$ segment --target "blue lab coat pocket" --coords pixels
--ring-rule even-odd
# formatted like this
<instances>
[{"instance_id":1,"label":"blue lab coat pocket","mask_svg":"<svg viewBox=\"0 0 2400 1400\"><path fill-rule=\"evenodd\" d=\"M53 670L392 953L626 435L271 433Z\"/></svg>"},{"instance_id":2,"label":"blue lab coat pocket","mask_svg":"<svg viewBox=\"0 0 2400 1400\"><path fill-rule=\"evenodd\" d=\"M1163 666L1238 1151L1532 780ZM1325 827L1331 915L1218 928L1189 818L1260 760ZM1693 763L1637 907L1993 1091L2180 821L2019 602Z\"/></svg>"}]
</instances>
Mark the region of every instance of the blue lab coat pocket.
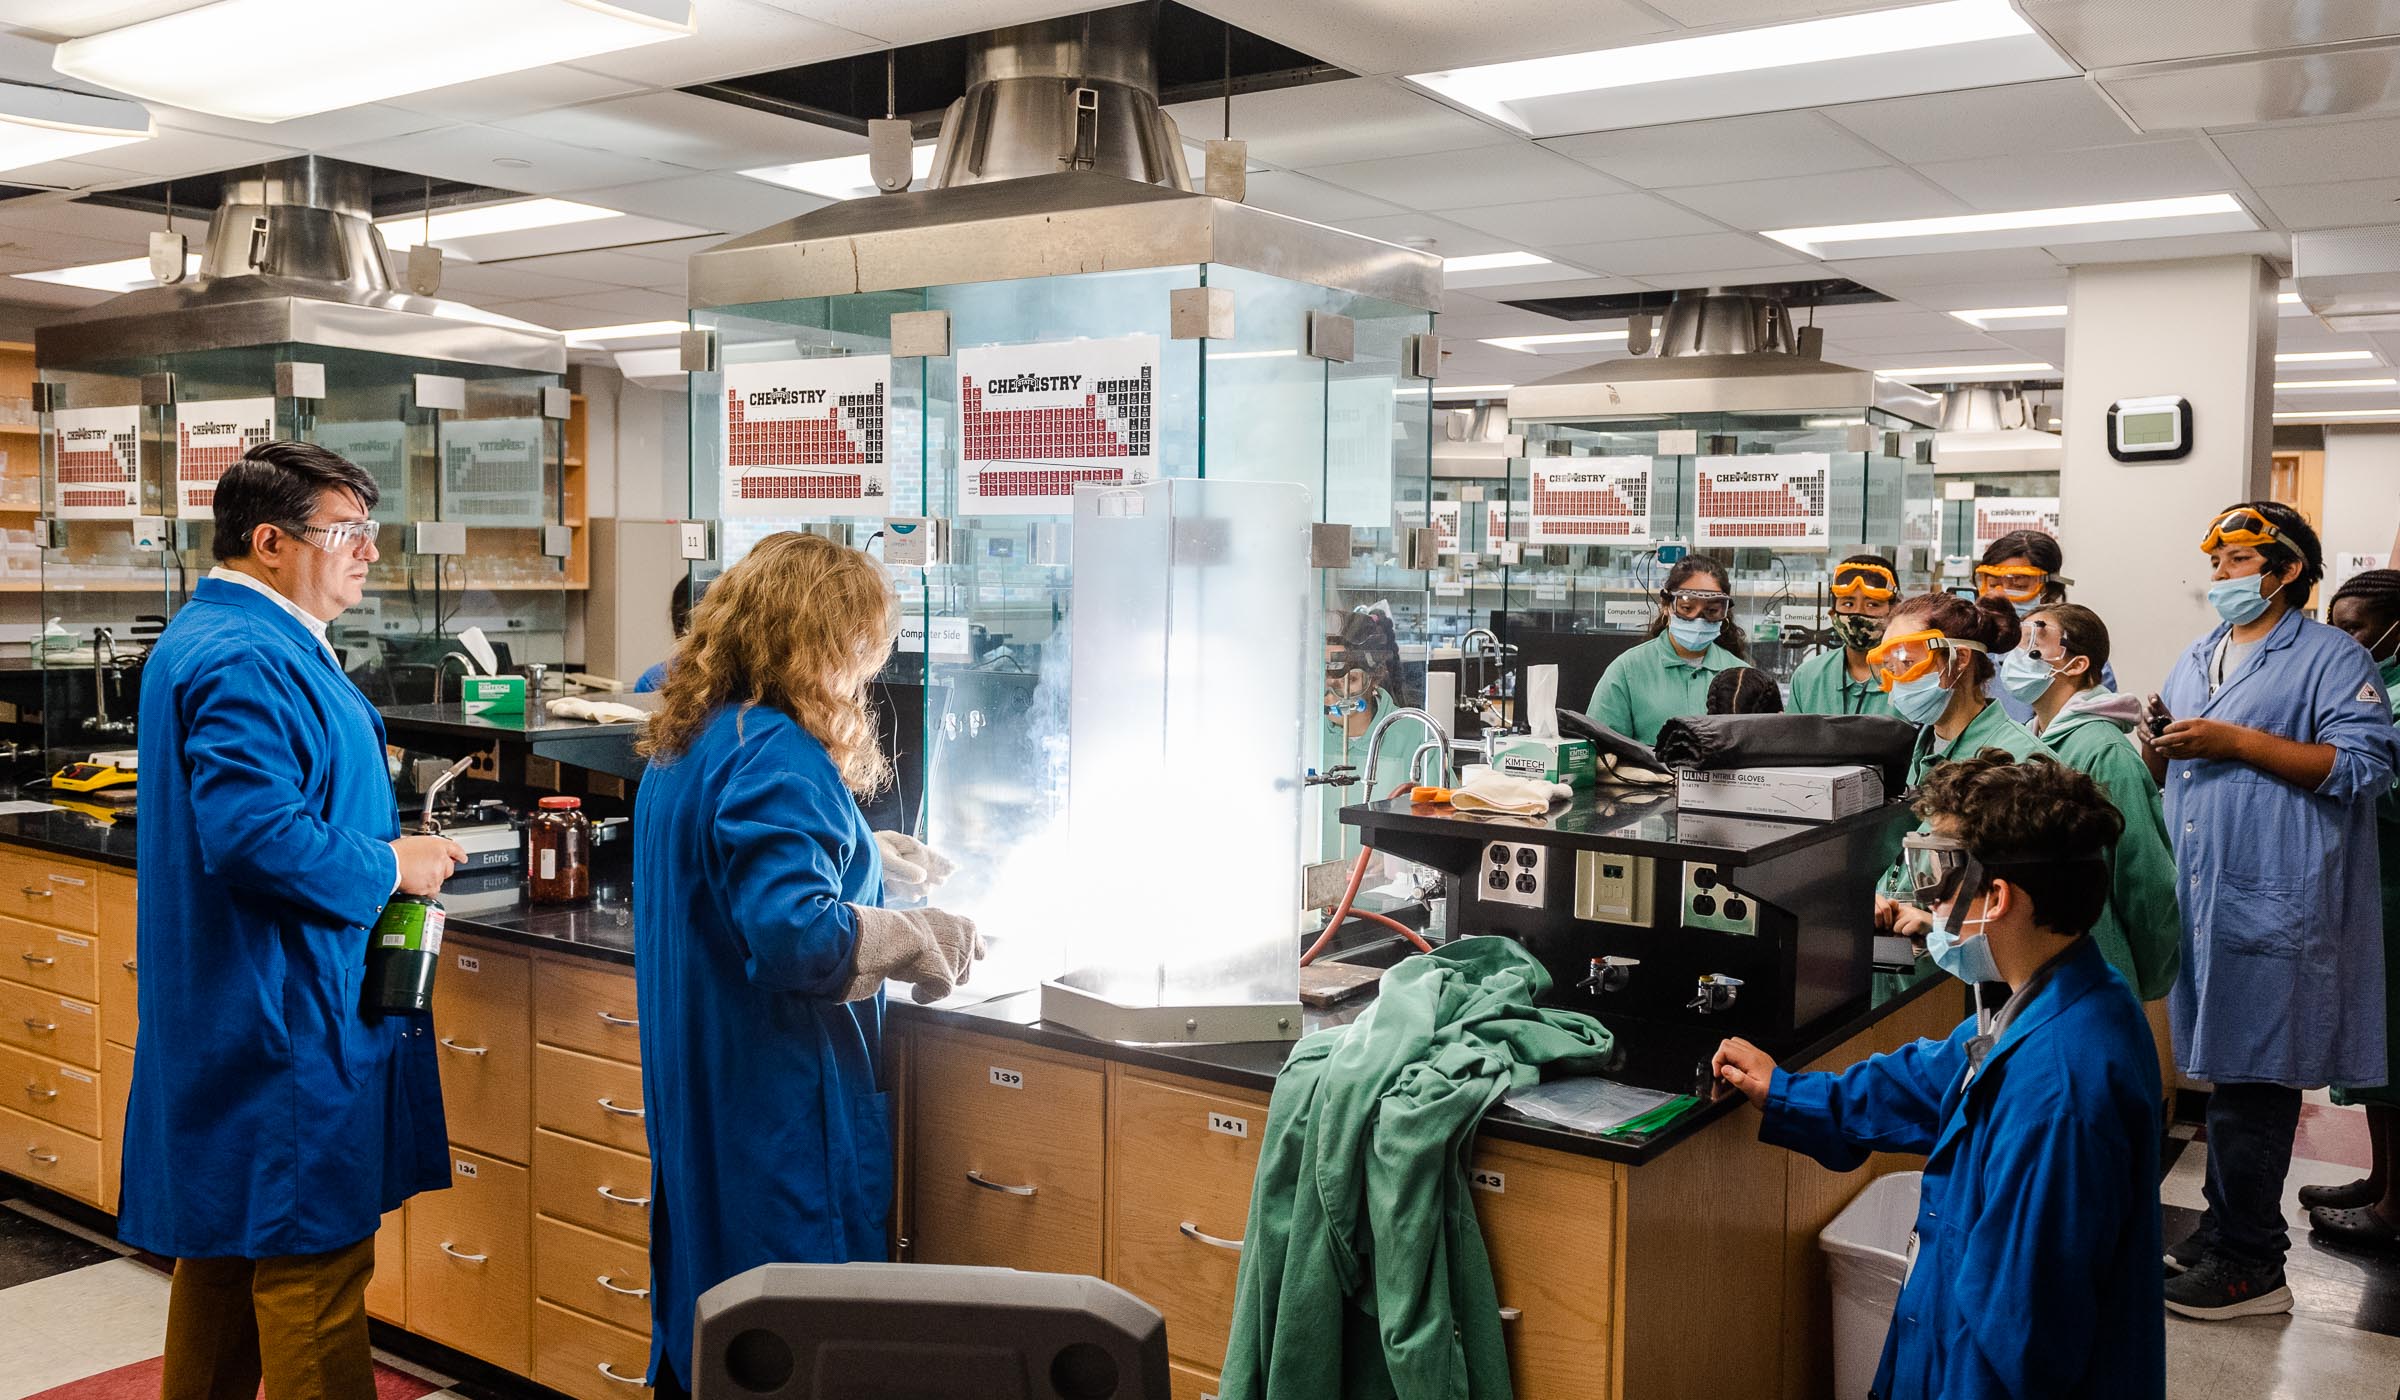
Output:
<instances>
[{"instance_id":1,"label":"blue lab coat pocket","mask_svg":"<svg viewBox=\"0 0 2400 1400\"><path fill-rule=\"evenodd\" d=\"M845 1233L854 1257L871 1259L885 1257L883 1239L894 1189L893 1147L889 1123L889 1094L869 1093L851 1097L848 1162L838 1160L843 1154L836 1152L828 1165L831 1179L851 1182L851 1198L844 1203Z\"/></svg>"},{"instance_id":2,"label":"blue lab coat pocket","mask_svg":"<svg viewBox=\"0 0 2400 1400\"><path fill-rule=\"evenodd\" d=\"M2288 959L2300 955L2310 902L2301 886L2291 880L2230 871L2218 877L2212 911L2213 932L2225 951L2239 957Z\"/></svg>"}]
</instances>

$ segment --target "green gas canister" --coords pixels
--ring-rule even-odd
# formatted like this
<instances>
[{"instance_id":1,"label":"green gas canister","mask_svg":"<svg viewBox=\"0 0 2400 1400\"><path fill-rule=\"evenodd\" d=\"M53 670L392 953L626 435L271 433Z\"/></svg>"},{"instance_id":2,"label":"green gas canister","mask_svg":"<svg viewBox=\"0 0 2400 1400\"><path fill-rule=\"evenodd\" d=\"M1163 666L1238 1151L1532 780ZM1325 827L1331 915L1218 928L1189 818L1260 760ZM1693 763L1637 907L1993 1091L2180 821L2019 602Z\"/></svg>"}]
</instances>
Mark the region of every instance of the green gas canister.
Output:
<instances>
[{"instance_id":1,"label":"green gas canister","mask_svg":"<svg viewBox=\"0 0 2400 1400\"><path fill-rule=\"evenodd\" d=\"M369 1016L421 1013L429 1009L447 914L438 898L396 892L383 908L370 934L363 988L363 1011ZM439 793L474 763L473 754L448 768L425 789L420 833L438 836L441 826L434 814Z\"/></svg>"}]
</instances>

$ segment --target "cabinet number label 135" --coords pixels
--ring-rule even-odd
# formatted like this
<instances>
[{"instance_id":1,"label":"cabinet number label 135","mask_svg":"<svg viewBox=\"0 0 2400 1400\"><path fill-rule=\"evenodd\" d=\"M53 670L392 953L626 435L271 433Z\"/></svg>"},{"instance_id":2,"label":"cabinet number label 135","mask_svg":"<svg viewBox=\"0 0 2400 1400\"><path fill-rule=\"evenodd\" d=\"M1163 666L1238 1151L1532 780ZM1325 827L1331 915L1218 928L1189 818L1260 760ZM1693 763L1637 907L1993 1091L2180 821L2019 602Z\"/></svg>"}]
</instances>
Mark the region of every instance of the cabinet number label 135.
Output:
<instances>
[{"instance_id":1,"label":"cabinet number label 135","mask_svg":"<svg viewBox=\"0 0 2400 1400\"><path fill-rule=\"evenodd\" d=\"M1211 1111L1208 1115L1208 1128L1212 1132L1245 1139L1249 1136L1249 1125L1247 1119Z\"/></svg>"},{"instance_id":2,"label":"cabinet number label 135","mask_svg":"<svg viewBox=\"0 0 2400 1400\"><path fill-rule=\"evenodd\" d=\"M1024 1085L1024 1077L1021 1071L992 1065L989 1070L991 1085L1012 1089L1022 1089Z\"/></svg>"}]
</instances>

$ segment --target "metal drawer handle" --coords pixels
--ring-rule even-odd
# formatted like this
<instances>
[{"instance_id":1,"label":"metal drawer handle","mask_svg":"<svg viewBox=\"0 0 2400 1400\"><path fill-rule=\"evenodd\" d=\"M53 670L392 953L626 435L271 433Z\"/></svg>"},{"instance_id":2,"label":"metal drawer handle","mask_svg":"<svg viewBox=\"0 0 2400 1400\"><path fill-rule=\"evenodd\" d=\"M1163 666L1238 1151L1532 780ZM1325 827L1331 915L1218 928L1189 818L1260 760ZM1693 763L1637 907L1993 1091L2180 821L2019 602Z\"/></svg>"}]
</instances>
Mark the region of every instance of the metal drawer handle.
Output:
<instances>
[{"instance_id":1,"label":"metal drawer handle","mask_svg":"<svg viewBox=\"0 0 2400 1400\"><path fill-rule=\"evenodd\" d=\"M481 1264L487 1261L488 1254L464 1254L453 1248L450 1242L443 1241L438 1245L441 1250L452 1258L464 1262L475 1264Z\"/></svg>"},{"instance_id":2,"label":"metal drawer handle","mask_svg":"<svg viewBox=\"0 0 2400 1400\"><path fill-rule=\"evenodd\" d=\"M621 1018L604 1011L595 1013L606 1024L618 1027L638 1027L638 1019Z\"/></svg>"},{"instance_id":3,"label":"metal drawer handle","mask_svg":"<svg viewBox=\"0 0 2400 1400\"><path fill-rule=\"evenodd\" d=\"M1503 1306L1498 1309L1499 1318L1505 1324L1512 1324L1521 1320L1522 1316L1521 1309L1507 1306Z\"/></svg>"},{"instance_id":4,"label":"metal drawer handle","mask_svg":"<svg viewBox=\"0 0 2400 1400\"><path fill-rule=\"evenodd\" d=\"M29 1147L26 1154L37 1162L47 1165L54 1165L60 1160L56 1154L45 1154L35 1147Z\"/></svg>"},{"instance_id":5,"label":"metal drawer handle","mask_svg":"<svg viewBox=\"0 0 2400 1400\"><path fill-rule=\"evenodd\" d=\"M23 886L20 891L30 898L55 898L55 891L46 890L31 886Z\"/></svg>"},{"instance_id":6,"label":"metal drawer handle","mask_svg":"<svg viewBox=\"0 0 2400 1400\"><path fill-rule=\"evenodd\" d=\"M459 1044L449 1037L441 1037L437 1043L443 1048L458 1053L473 1056L483 1056L489 1053L488 1047L467 1046Z\"/></svg>"},{"instance_id":7,"label":"metal drawer handle","mask_svg":"<svg viewBox=\"0 0 2400 1400\"><path fill-rule=\"evenodd\" d=\"M1240 1239L1228 1239L1214 1236L1199 1230L1194 1222L1184 1221L1179 1224L1179 1233L1187 1239L1222 1250L1238 1253L1243 1249L1244 1241Z\"/></svg>"},{"instance_id":8,"label":"metal drawer handle","mask_svg":"<svg viewBox=\"0 0 2400 1400\"><path fill-rule=\"evenodd\" d=\"M121 965L126 972L138 974L137 961L133 959L123 960Z\"/></svg>"},{"instance_id":9,"label":"metal drawer handle","mask_svg":"<svg viewBox=\"0 0 2400 1400\"><path fill-rule=\"evenodd\" d=\"M56 965L57 960L54 956L48 957L40 957L28 952L24 952L19 955L24 962L35 967L50 967Z\"/></svg>"},{"instance_id":10,"label":"metal drawer handle","mask_svg":"<svg viewBox=\"0 0 2400 1400\"><path fill-rule=\"evenodd\" d=\"M603 1275L595 1277L598 1286L609 1292L623 1296L635 1298L646 1298L651 1295L648 1287L628 1288L614 1284L611 1276Z\"/></svg>"},{"instance_id":11,"label":"metal drawer handle","mask_svg":"<svg viewBox=\"0 0 2400 1400\"><path fill-rule=\"evenodd\" d=\"M615 1372L608 1362L604 1361L597 1364L597 1370L607 1378L618 1383L636 1386L646 1386L646 1381L639 1378L626 1376Z\"/></svg>"},{"instance_id":12,"label":"metal drawer handle","mask_svg":"<svg viewBox=\"0 0 2400 1400\"><path fill-rule=\"evenodd\" d=\"M54 1033L57 1029L57 1023L39 1021L32 1017L25 1017L22 1022L35 1034Z\"/></svg>"},{"instance_id":13,"label":"metal drawer handle","mask_svg":"<svg viewBox=\"0 0 2400 1400\"><path fill-rule=\"evenodd\" d=\"M605 1186L597 1187L598 1194L605 1199L618 1204L639 1207L647 1207L650 1203L650 1198L646 1196L641 1198L629 1198L618 1195Z\"/></svg>"},{"instance_id":14,"label":"metal drawer handle","mask_svg":"<svg viewBox=\"0 0 2400 1400\"><path fill-rule=\"evenodd\" d=\"M47 1102L56 1100L59 1096L59 1090L55 1088L44 1090L35 1082L28 1082L25 1087L28 1095L39 1102Z\"/></svg>"},{"instance_id":15,"label":"metal drawer handle","mask_svg":"<svg viewBox=\"0 0 2400 1400\"><path fill-rule=\"evenodd\" d=\"M597 1105L608 1113L640 1119L646 1116L644 1108L626 1108L615 1104L611 1098L605 1096L596 1100Z\"/></svg>"},{"instance_id":16,"label":"metal drawer handle","mask_svg":"<svg viewBox=\"0 0 2400 1400\"><path fill-rule=\"evenodd\" d=\"M1030 1198L1036 1196L1038 1187L1031 1185L1009 1185L987 1179L977 1170L971 1169L966 1172L967 1179L973 1184L984 1189L1016 1196Z\"/></svg>"}]
</instances>

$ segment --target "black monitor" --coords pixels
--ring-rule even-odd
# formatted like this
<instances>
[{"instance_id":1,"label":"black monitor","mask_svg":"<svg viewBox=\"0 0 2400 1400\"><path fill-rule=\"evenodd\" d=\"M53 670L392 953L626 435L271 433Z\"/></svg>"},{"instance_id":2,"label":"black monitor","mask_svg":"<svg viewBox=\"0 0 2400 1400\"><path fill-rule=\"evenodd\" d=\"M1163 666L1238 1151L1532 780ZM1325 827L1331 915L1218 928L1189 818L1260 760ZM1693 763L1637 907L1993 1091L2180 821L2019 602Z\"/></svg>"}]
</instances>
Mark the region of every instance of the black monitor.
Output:
<instances>
[{"instance_id":1,"label":"black monitor","mask_svg":"<svg viewBox=\"0 0 2400 1400\"><path fill-rule=\"evenodd\" d=\"M1557 706L1573 711L1588 711L1590 699L1609 663L1645 640L1641 633L1621 631L1588 632L1535 629L1519 623L1508 628L1502 635L1515 648L1514 665L1516 693L1520 698L1528 694L1525 677L1529 667L1554 664L1558 669Z\"/></svg>"}]
</instances>

